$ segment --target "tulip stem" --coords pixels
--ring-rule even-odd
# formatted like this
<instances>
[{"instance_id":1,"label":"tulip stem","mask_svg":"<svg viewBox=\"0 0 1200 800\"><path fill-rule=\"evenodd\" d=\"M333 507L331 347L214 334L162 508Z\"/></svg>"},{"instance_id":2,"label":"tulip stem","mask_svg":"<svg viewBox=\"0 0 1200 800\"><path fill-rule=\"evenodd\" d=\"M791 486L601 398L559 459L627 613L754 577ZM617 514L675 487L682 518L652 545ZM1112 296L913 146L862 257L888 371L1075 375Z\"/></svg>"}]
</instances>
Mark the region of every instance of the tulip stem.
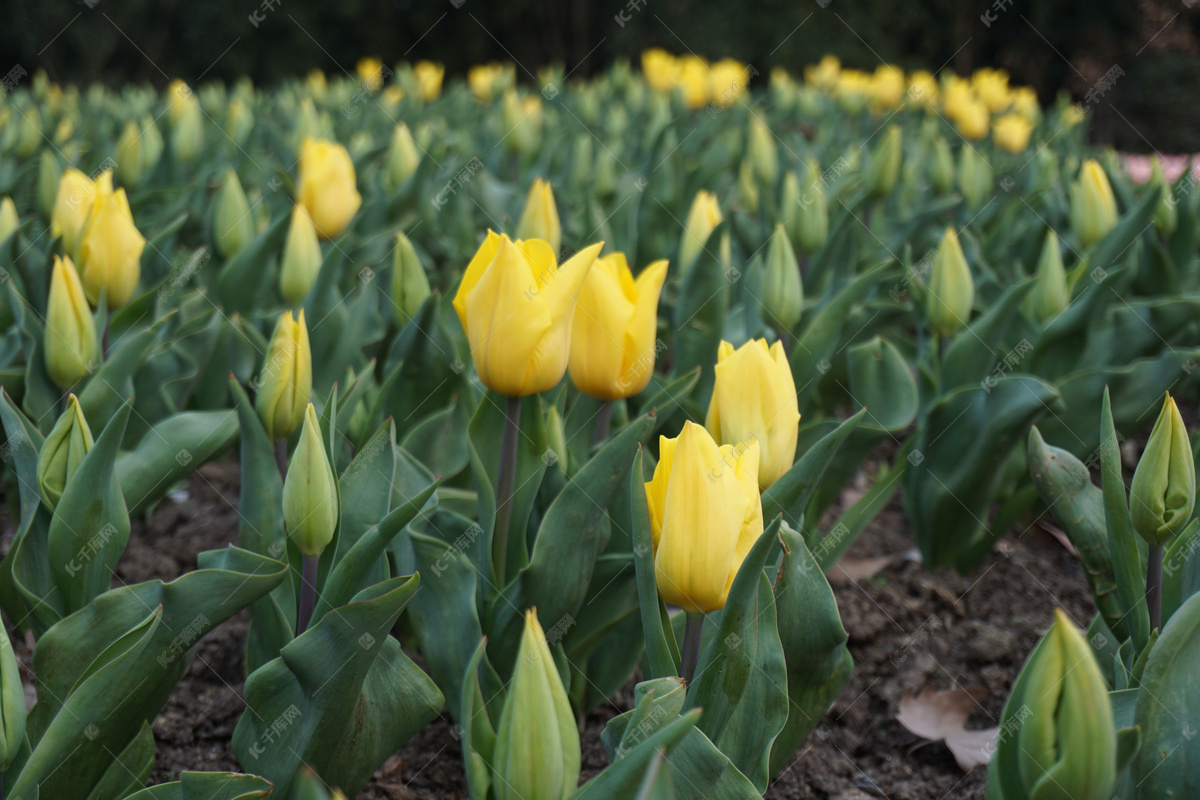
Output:
<instances>
[{"instance_id":1,"label":"tulip stem","mask_svg":"<svg viewBox=\"0 0 1200 800\"><path fill-rule=\"evenodd\" d=\"M600 408L596 420L593 438L593 446L597 445L605 441L608 437L610 431L612 412L612 402L603 402Z\"/></svg>"},{"instance_id":2,"label":"tulip stem","mask_svg":"<svg viewBox=\"0 0 1200 800\"><path fill-rule=\"evenodd\" d=\"M1151 631L1161 628L1162 586L1163 554L1165 549L1161 546L1150 545L1148 551L1148 562L1146 588L1146 598L1149 614Z\"/></svg>"},{"instance_id":3,"label":"tulip stem","mask_svg":"<svg viewBox=\"0 0 1200 800\"><path fill-rule=\"evenodd\" d=\"M692 682L699 662L704 616L701 612L686 612L686 621L683 645L681 671L681 676L689 686Z\"/></svg>"},{"instance_id":4,"label":"tulip stem","mask_svg":"<svg viewBox=\"0 0 1200 800\"><path fill-rule=\"evenodd\" d=\"M500 461L496 495L496 514L492 547L496 581L503 587L506 582L506 571L511 505L515 479L517 455L517 443L522 401L520 397L509 397L506 404L505 419L501 443Z\"/></svg>"},{"instance_id":5,"label":"tulip stem","mask_svg":"<svg viewBox=\"0 0 1200 800\"><path fill-rule=\"evenodd\" d=\"M320 555L303 556L302 579L297 624L297 636L305 632L314 610L317 590L318 571Z\"/></svg>"},{"instance_id":6,"label":"tulip stem","mask_svg":"<svg viewBox=\"0 0 1200 800\"><path fill-rule=\"evenodd\" d=\"M287 470L287 443L285 438L275 443L275 458L281 478L285 479Z\"/></svg>"}]
</instances>

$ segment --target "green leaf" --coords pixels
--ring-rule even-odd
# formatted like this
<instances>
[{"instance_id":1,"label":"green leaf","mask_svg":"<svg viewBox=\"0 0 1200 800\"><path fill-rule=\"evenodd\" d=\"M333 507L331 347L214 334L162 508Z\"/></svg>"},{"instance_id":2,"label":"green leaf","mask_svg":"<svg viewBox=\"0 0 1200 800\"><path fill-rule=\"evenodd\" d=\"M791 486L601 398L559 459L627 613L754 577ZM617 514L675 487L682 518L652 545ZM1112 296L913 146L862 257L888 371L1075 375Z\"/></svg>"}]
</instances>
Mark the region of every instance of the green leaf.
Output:
<instances>
[{"instance_id":1,"label":"green leaf","mask_svg":"<svg viewBox=\"0 0 1200 800\"><path fill-rule=\"evenodd\" d=\"M1006 288L1003 294L984 313L951 341L942 359L940 382L943 391L986 380L993 371L1000 355L998 344L1008 340L1007 335L1013 324L1015 316L1020 313L1022 301L1036 283L1036 278L1029 278Z\"/></svg>"},{"instance_id":2,"label":"green leaf","mask_svg":"<svg viewBox=\"0 0 1200 800\"><path fill-rule=\"evenodd\" d=\"M1164 557L1162 603L1162 620L1167 621L1181 605L1200 590L1200 522L1194 519L1186 529L1169 545Z\"/></svg>"},{"instance_id":3,"label":"green leaf","mask_svg":"<svg viewBox=\"0 0 1200 800\"><path fill-rule=\"evenodd\" d=\"M273 272L266 266L283 248L290 221L290 213L286 213L271 222L270 226L256 237L223 265L217 279L217 292L227 314L246 314L256 307L258 297L265 285L266 279Z\"/></svg>"},{"instance_id":4,"label":"green leaf","mask_svg":"<svg viewBox=\"0 0 1200 800\"><path fill-rule=\"evenodd\" d=\"M840 447L863 420L868 411L864 408L840 424L832 431L821 438L782 476L762 494L763 518L768 519L782 513L792 527L799 527L805 509L822 476L833 460Z\"/></svg>"},{"instance_id":5,"label":"green leaf","mask_svg":"<svg viewBox=\"0 0 1200 800\"><path fill-rule=\"evenodd\" d=\"M679 670L679 652L668 643L669 626L665 607L658 596L654 564L651 525L643 478L643 449L639 447L630 473L632 517L630 523L633 534L633 552L643 636L645 641L649 678L656 679L677 675Z\"/></svg>"},{"instance_id":6,"label":"green leaf","mask_svg":"<svg viewBox=\"0 0 1200 800\"><path fill-rule=\"evenodd\" d=\"M699 367L701 371L697 400L706 406L713 383L716 354L723 335L730 301L730 280L725 274L725 266L718 253L726 244L728 223L723 222L713 229L696 259L683 273L673 313L673 328L675 332L674 369L681 374Z\"/></svg>"},{"instance_id":7,"label":"green leaf","mask_svg":"<svg viewBox=\"0 0 1200 800\"><path fill-rule=\"evenodd\" d=\"M480 640L467 666L462 682L462 696L460 705L462 716L462 750L469 791L472 800L488 800L491 783L492 763L496 740L495 730L489 716L488 705L485 701L478 676L480 665L487 665L486 652L486 640ZM497 701L497 709L502 703L502 698ZM497 693L503 695L502 686Z\"/></svg>"},{"instance_id":8,"label":"green leaf","mask_svg":"<svg viewBox=\"0 0 1200 800\"><path fill-rule=\"evenodd\" d=\"M148 721L144 721L138 733L113 762L108 767L104 775L88 797L88 800L108 800L108 798L121 798L140 789L144 784L154 764L155 754L155 737Z\"/></svg>"},{"instance_id":9,"label":"green leaf","mask_svg":"<svg viewBox=\"0 0 1200 800\"><path fill-rule=\"evenodd\" d=\"M154 503L168 491L176 481L193 471L233 442L238 432L238 418L234 410L184 412L168 417L154 425L143 437L133 451L120 453L116 462L117 478L130 513L134 514Z\"/></svg>"},{"instance_id":10,"label":"green leaf","mask_svg":"<svg viewBox=\"0 0 1200 800\"><path fill-rule=\"evenodd\" d=\"M28 585L23 589L18 587L18 577L13 573L17 553L40 515L40 550L44 553L45 533L48 528L49 514L42 504L36 478L38 455L43 442L42 434L14 403L6 391L0 389L0 420L3 424L18 486L20 518L7 554L0 566L0 604L19 631L28 628L28 618L31 613L56 613L49 607L42 612L36 611L43 599L56 590L49 569L49 563L45 557L28 559L27 564L35 569L35 573L24 577ZM57 616L46 616L45 627L52 625ZM35 602L32 610L26 610L26 597Z\"/></svg>"},{"instance_id":11,"label":"green leaf","mask_svg":"<svg viewBox=\"0 0 1200 800\"><path fill-rule=\"evenodd\" d=\"M92 430L101 430L117 412L120 407L134 394L133 373L145 363L147 354L157 338L165 321L161 320L147 329L139 332L114 345L108 358L88 380L77 398Z\"/></svg>"},{"instance_id":12,"label":"green leaf","mask_svg":"<svg viewBox=\"0 0 1200 800\"><path fill-rule=\"evenodd\" d=\"M918 410L918 388L908 361L891 342L877 336L847 349L847 367L850 393L853 401L867 412L868 418L865 424L889 432L897 432L909 426L916 417Z\"/></svg>"},{"instance_id":13,"label":"green leaf","mask_svg":"<svg viewBox=\"0 0 1200 800\"><path fill-rule=\"evenodd\" d=\"M272 790L271 782L253 775L223 772L194 772L182 771L179 781L150 787L129 796L125 800L265 800Z\"/></svg>"}]
</instances>

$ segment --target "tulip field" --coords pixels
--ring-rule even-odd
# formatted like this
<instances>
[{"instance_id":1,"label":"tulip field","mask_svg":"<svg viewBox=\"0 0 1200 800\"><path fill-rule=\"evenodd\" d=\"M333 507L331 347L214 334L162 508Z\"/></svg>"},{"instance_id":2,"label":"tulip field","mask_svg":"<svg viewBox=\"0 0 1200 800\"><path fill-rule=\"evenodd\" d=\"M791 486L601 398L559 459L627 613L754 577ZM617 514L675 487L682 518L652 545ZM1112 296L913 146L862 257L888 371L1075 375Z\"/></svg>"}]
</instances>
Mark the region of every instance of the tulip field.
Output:
<instances>
[{"instance_id":1,"label":"tulip field","mask_svg":"<svg viewBox=\"0 0 1200 800\"><path fill-rule=\"evenodd\" d=\"M314 73L276 85L60 86L41 73L20 77L0 101L0 404L4 523L0 584L0 798L19 800L165 800L387 798L720 800L865 797L1114 800L1200 797L1200 539L1194 462L1200 413L1200 209L1191 165L1137 162L1088 143L1089 102L1045 102L1001 72L852 70L831 57L762 75L748 64L651 50L586 79L494 62L456 79L429 61L391 65L365 57L352 75Z\"/></svg>"}]
</instances>

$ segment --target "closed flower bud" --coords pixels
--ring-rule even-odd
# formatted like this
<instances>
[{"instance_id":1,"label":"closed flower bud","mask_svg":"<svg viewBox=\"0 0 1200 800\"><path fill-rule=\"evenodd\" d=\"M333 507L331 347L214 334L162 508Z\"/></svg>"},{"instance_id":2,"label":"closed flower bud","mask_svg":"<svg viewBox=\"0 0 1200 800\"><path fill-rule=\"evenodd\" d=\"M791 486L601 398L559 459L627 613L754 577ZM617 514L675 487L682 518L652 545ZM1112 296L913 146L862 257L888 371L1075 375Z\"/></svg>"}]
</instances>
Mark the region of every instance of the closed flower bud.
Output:
<instances>
[{"instance_id":1,"label":"closed flower bud","mask_svg":"<svg viewBox=\"0 0 1200 800\"><path fill-rule=\"evenodd\" d=\"M931 185L938 193L945 193L949 191L954 182L955 172L953 158L949 145L944 137L938 136L933 142L933 147L930 157L928 173Z\"/></svg>"},{"instance_id":2,"label":"closed flower bud","mask_svg":"<svg viewBox=\"0 0 1200 800\"><path fill-rule=\"evenodd\" d=\"M153 170L159 162L164 146L162 135L153 117L145 114L141 121L141 166L144 174Z\"/></svg>"},{"instance_id":3,"label":"closed flower bud","mask_svg":"<svg viewBox=\"0 0 1200 800\"><path fill-rule=\"evenodd\" d=\"M796 203L794 228L790 233L799 251L806 254L811 254L823 246L828 236L829 227L828 202L825 190L825 182L816 159L809 159L806 165L807 173L803 190Z\"/></svg>"},{"instance_id":4,"label":"closed flower bud","mask_svg":"<svg viewBox=\"0 0 1200 800\"><path fill-rule=\"evenodd\" d=\"M927 286L927 317L936 335L950 338L968 323L974 301L974 285L971 273L957 235L952 228L947 228L937 252Z\"/></svg>"},{"instance_id":5,"label":"closed flower bud","mask_svg":"<svg viewBox=\"0 0 1200 800\"><path fill-rule=\"evenodd\" d=\"M1191 520L1195 501L1196 475L1189 435L1173 398L1168 394L1135 471L1130 490L1130 514L1135 529L1149 544L1161 547L1183 530Z\"/></svg>"},{"instance_id":6,"label":"closed flower bud","mask_svg":"<svg viewBox=\"0 0 1200 800\"><path fill-rule=\"evenodd\" d=\"M1100 239L1115 227L1117 220L1117 212L1115 198L1106 174L1098 162L1092 159L1083 161L1078 180L1070 186L1070 220L1072 229L1084 247L1088 247Z\"/></svg>"},{"instance_id":7,"label":"closed flower bud","mask_svg":"<svg viewBox=\"0 0 1200 800\"><path fill-rule=\"evenodd\" d=\"M778 152L774 135L764 121L759 116L752 116L748 136L748 155L758 177L768 186L773 186L778 176L779 166Z\"/></svg>"},{"instance_id":8,"label":"closed flower bud","mask_svg":"<svg viewBox=\"0 0 1200 800\"><path fill-rule=\"evenodd\" d=\"M1056 609L1054 622L1037 650L1022 669L1029 682L1024 695L1030 713L1023 719L1017 732L1017 760L1021 782L1029 797L1057 797L1075 800L1108 800L1115 781L1116 741L1113 717L1106 684L1092 650L1083 635L1060 610Z\"/></svg>"},{"instance_id":9,"label":"closed flower bud","mask_svg":"<svg viewBox=\"0 0 1200 800\"><path fill-rule=\"evenodd\" d=\"M26 719L25 692L14 651L4 626L0 624L0 772L6 772L16 759L25 741Z\"/></svg>"},{"instance_id":10,"label":"closed flower bud","mask_svg":"<svg viewBox=\"0 0 1200 800\"><path fill-rule=\"evenodd\" d=\"M66 408L43 443L38 455L37 468L37 480L39 492L43 501L50 510L54 511L68 482L94 444L92 434L75 395L70 393Z\"/></svg>"},{"instance_id":11,"label":"closed flower bud","mask_svg":"<svg viewBox=\"0 0 1200 800\"><path fill-rule=\"evenodd\" d=\"M724 219L715 195L705 190L700 190L696 194L688 214L680 245L680 269L686 273L704 249L711 233Z\"/></svg>"},{"instance_id":12,"label":"closed flower bud","mask_svg":"<svg viewBox=\"0 0 1200 800\"><path fill-rule=\"evenodd\" d=\"M20 222L15 205L10 197L6 196L0 199L0 242L7 240L19 229Z\"/></svg>"},{"instance_id":13,"label":"closed flower bud","mask_svg":"<svg viewBox=\"0 0 1200 800\"><path fill-rule=\"evenodd\" d=\"M652 377L656 359L657 305L668 267L667 260L656 261L645 268L635 281L623 253L615 253L595 261L583 283L571 331L569 368L572 383L586 394L607 401L631 397L641 392Z\"/></svg>"},{"instance_id":14,"label":"closed flower bud","mask_svg":"<svg viewBox=\"0 0 1200 800\"><path fill-rule=\"evenodd\" d=\"M192 92L185 82L177 78L170 82L167 91L167 98L168 102L167 115L169 122L173 125L177 124L186 112L188 106L192 100Z\"/></svg>"},{"instance_id":15,"label":"closed flower bud","mask_svg":"<svg viewBox=\"0 0 1200 800\"><path fill-rule=\"evenodd\" d=\"M537 150L541 143L543 114L541 101L536 95L520 97L516 89L509 88L504 94L502 106L505 129L508 133L504 140L507 147L519 153L528 154Z\"/></svg>"},{"instance_id":16,"label":"closed flower bud","mask_svg":"<svg viewBox=\"0 0 1200 800\"><path fill-rule=\"evenodd\" d=\"M229 104L226 120L226 131L235 144L241 145L249 135L254 125L254 117L246 103L239 97L234 97Z\"/></svg>"},{"instance_id":17,"label":"closed flower bud","mask_svg":"<svg viewBox=\"0 0 1200 800\"><path fill-rule=\"evenodd\" d=\"M690 612L708 613L723 608L734 579L747 554L764 530L758 477L759 443L753 439L719 447L705 428L688 420L677 438L660 437L659 459L652 480L645 485L651 523L657 590L661 598Z\"/></svg>"},{"instance_id":18,"label":"closed flower bud","mask_svg":"<svg viewBox=\"0 0 1200 800\"><path fill-rule=\"evenodd\" d=\"M188 94L186 98L179 100L181 109L178 119L172 123L171 142L173 151L180 162L185 163L193 159L203 147L204 141L204 131L201 107L194 95Z\"/></svg>"},{"instance_id":19,"label":"closed flower bud","mask_svg":"<svg viewBox=\"0 0 1200 800\"><path fill-rule=\"evenodd\" d=\"M993 187L993 171L991 167L978 151L967 143L960 150L958 173L958 181L959 187L970 208L974 209L979 208L992 193Z\"/></svg>"},{"instance_id":20,"label":"closed flower bud","mask_svg":"<svg viewBox=\"0 0 1200 800\"><path fill-rule=\"evenodd\" d=\"M1027 147L1033 127L1032 123L1023 115L1016 113L1008 113L995 120L992 127L993 140L1000 149L1013 154L1021 153Z\"/></svg>"},{"instance_id":21,"label":"closed flower bud","mask_svg":"<svg viewBox=\"0 0 1200 800\"><path fill-rule=\"evenodd\" d=\"M535 610L525 611L525 624L511 681L497 728L493 761L494 778L492 788L497 800L564 800L576 790L580 771L581 753L578 729L560 676Z\"/></svg>"},{"instance_id":22,"label":"closed flower bud","mask_svg":"<svg viewBox=\"0 0 1200 800\"><path fill-rule=\"evenodd\" d=\"M285 439L300 425L312 391L312 371L311 350L303 308L296 319L290 310L280 316L269 344L259 379L255 407L271 441Z\"/></svg>"},{"instance_id":23,"label":"closed flower bud","mask_svg":"<svg viewBox=\"0 0 1200 800\"><path fill-rule=\"evenodd\" d=\"M743 160L739 168L738 177L738 193L742 204L749 213L757 213L760 202L760 194L753 167L749 161Z\"/></svg>"},{"instance_id":24,"label":"closed flower bud","mask_svg":"<svg viewBox=\"0 0 1200 800\"><path fill-rule=\"evenodd\" d=\"M49 149L44 149L39 158L37 192L38 207L45 219L52 219L62 174L62 170L54 153Z\"/></svg>"},{"instance_id":25,"label":"closed flower bud","mask_svg":"<svg viewBox=\"0 0 1200 800\"><path fill-rule=\"evenodd\" d=\"M293 306L299 304L308 293L318 276L323 260L320 243L315 227L302 206L296 205L293 209L283 252L280 276L280 290L286 302Z\"/></svg>"},{"instance_id":26,"label":"closed flower bud","mask_svg":"<svg viewBox=\"0 0 1200 800\"><path fill-rule=\"evenodd\" d=\"M444 66L423 60L416 63L413 68L413 76L416 82L418 96L424 102L430 102L436 99L441 91L444 74Z\"/></svg>"},{"instance_id":27,"label":"closed flower bud","mask_svg":"<svg viewBox=\"0 0 1200 800\"><path fill-rule=\"evenodd\" d=\"M121 185L134 187L141 179L143 172L143 162L141 153L142 141L141 132L136 122L130 120L125 125L117 144L117 160L116 173Z\"/></svg>"},{"instance_id":28,"label":"closed flower bud","mask_svg":"<svg viewBox=\"0 0 1200 800\"><path fill-rule=\"evenodd\" d=\"M571 330L579 291L603 244L590 245L559 266L552 248L545 240L513 240L490 231L466 269L453 304L466 333L477 373L483 385L509 397L524 396L552 389L562 378L568 366Z\"/></svg>"},{"instance_id":29,"label":"closed flower bud","mask_svg":"<svg viewBox=\"0 0 1200 800\"><path fill-rule=\"evenodd\" d=\"M1032 317L1043 323L1055 317L1063 311L1069 303L1069 293L1057 235L1053 230L1048 230L1037 266L1037 280L1027 300L1027 307Z\"/></svg>"},{"instance_id":30,"label":"closed flower bud","mask_svg":"<svg viewBox=\"0 0 1200 800\"><path fill-rule=\"evenodd\" d=\"M1169 237L1176 229L1178 222L1178 214L1177 203L1171 186L1163 173L1161 161L1156 154L1152 160L1152 174L1149 186L1159 188L1161 193L1159 203L1155 211L1154 223L1156 230L1161 237Z\"/></svg>"},{"instance_id":31,"label":"closed flower bud","mask_svg":"<svg viewBox=\"0 0 1200 800\"><path fill-rule=\"evenodd\" d=\"M536 177L531 186L525 206L516 229L516 237L523 240L540 239L549 243L556 255L561 251L561 226L552 188L549 182Z\"/></svg>"},{"instance_id":32,"label":"closed flower bud","mask_svg":"<svg viewBox=\"0 0 1200 800\"><path fill-rule=\"evenodd\" d=\"M423 265L412 243L403 232L398 232L393 256L392 299L396 321L401 328L407 325L431 293L430 285Z\"/></svg>"},{"instance_id":33,"label":"closed flower bud","mask_svg":"<svg viewBox=\"0 0 1200 800\"><path fill-rule=\"evenodd\" d=\"M360 207L362 200L356 186L356 173L348 152L342 145L322 140L304 139L300 149L297 202L304 207L315 226L320 237L326 239L336 238L343 232Z\"/></svg>"},{"instance_id":34,"label":"closed flower bud","mask_svg":"<svg viewBox=\"0 0 1200 800\"><path fill-rule=\"evenodd\" d=\"M870 196L875 199L883 198L890 193L896 182L899 175L902 153L902 136L900 128L892 124L883 135L880 141L872 151L865 179L865 184Z\"/></svg>"},{"instance_id":35,"label":"closed flower bud","mask_svg":"<svg viewBox=\"0 0 1200 800\"><path fill-rule=\"evenodd\" d=\"M421 158L421 154L407 125L402 123L395 127L389 149L386 167L386 176L389 190L394 191L404 184L415 174Z\"/></svg>"},{"instance_id":36,"label":"closed flower bud","mask_svg":"<svg viewBox=\"0 0 1200 800\"><path fill-rule=\"evenodd\" d=\"M75 168L69 168L61 174L51 215L51 234L60 237L63 249L67 254L76 255L81 237L97 191L95 183L85 174Z\"/></svg>"},{"instance_id":37,"label":"closed flower bud","mask_svg":"<svg viewBox=\"0 0 1200 800\"><path fill-rule=\"evenodd\" d=\"M15 150L17 155L22 158L27 158L33 155L41 144L43 136L41 115L36 106L31 105L23 109L19 109L16 117L17 135Z\"/></svg>"},{"instance_id":38,"label":"closed flower bud","mask_svg":"<svg viewBox=\"0 0 1200 800\"><path fill-rule=\"evenodd\" d=\"M65 390L73 386L98 365L99 349L94 320L81 282L69 257L55 256L48 299L43 346L47 371L56 385Z\"/></svg>"},{"instance_id":39,"label":"closed flower bud","mask_svg":"<svg viewBox=\"0 0 1200 800\"><path fill-rule=\"evenodd\" d=\"M105 170L96 181L96 194L79 247L83 285L92 304L98 303L101 290L105 292L108 309L124 308L132 296L140 276L140 261L146 240L136 228L125 190L113 190L111 173Z\"/></svg>"},{"instance_id":40,"label":"closed flower bud","mask_svg":"<svg viewBox=\"0 0 1200 800\"><path fill-rule=\"evenodd\" d=\"M799 265L783 225L779 223L772 237L767 253L765 270L761 290L760 300L768 316L767 322L778 330L789 331L799 322L802 313L803 293Z\"/></svg>"},{"instance_id":41,"label":"closed flower bud","mask_svg":"<svg viewBox=\"0 0 1200 800\"><path fill-rule=\"evenodd\" d=\"M215 213L213 221L216 251L226 258L230 258L244 248L255 237L254 222L245 193L234 169L227 168L222 186L216 198Z\"/></svg>"},{"instance_id":42,"label":"closed flower bud","mask_svg":"<svg viewBox=\"0 0 1200 800\"><path fill-rule=\"evenodd\" d=\"M292 455L284 482L282 500L284 518L288 534L303 557L319 556L333 539L339 519L339 499L337 482L332 470L322 438L322 430L313 406L310 402L304 409L302 430L295 451Z\"/></svg>"},{"instance_id":43,"label":"closed flower bud","mask_svg":"<svg viewBox=\"0 0 1200 800\"><path fill-rule=\"evenodd\" d=\"M546 423L547 447L554 456L554 461L558 464L560 469L565 473L567 469L569 452L566 443L564 423L556 405L551 404L546 414Z\"/></svg>"},{"instance_id":44,"label":"closed flower bud","mask_svg":"<svg viewBox=\"0 0 1200 800\"><path fill-rule=\"evenodd\" d=\"M704 425L716 441L722 444L744 447L750 441L757 443L759 453L756 474L759 488L765 490L792 467L797 446L799 413L793 376L781 342L777 341L769 346L765 339L750 340L736 350L729 342L722 341L718 349L714 387Z\"/></svg>"}]
</instances>

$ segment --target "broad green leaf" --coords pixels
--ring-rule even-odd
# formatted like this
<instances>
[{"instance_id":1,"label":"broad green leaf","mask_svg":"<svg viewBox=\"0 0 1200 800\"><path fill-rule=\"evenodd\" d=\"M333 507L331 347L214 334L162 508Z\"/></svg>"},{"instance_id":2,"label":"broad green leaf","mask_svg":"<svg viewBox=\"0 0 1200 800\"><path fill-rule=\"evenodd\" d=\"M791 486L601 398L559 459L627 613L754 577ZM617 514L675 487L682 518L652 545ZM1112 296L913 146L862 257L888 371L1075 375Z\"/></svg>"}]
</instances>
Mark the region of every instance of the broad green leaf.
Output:
<instances>
[{"instance_id":1,"label":"broad green leaf","mask_svg":"<svg viewBox=\"0 0 1200 800\"><path fill-rule=\"evenodd\" d=\"M169 491L174 483L197 468L232 443L238 432L238 417L233 409L222 411L205 411L185 412L171 416L155 424L132 451L120 453L116 461L117 478L130 513L134 514L154 503Z\"/></svg>"}]
</instances>

